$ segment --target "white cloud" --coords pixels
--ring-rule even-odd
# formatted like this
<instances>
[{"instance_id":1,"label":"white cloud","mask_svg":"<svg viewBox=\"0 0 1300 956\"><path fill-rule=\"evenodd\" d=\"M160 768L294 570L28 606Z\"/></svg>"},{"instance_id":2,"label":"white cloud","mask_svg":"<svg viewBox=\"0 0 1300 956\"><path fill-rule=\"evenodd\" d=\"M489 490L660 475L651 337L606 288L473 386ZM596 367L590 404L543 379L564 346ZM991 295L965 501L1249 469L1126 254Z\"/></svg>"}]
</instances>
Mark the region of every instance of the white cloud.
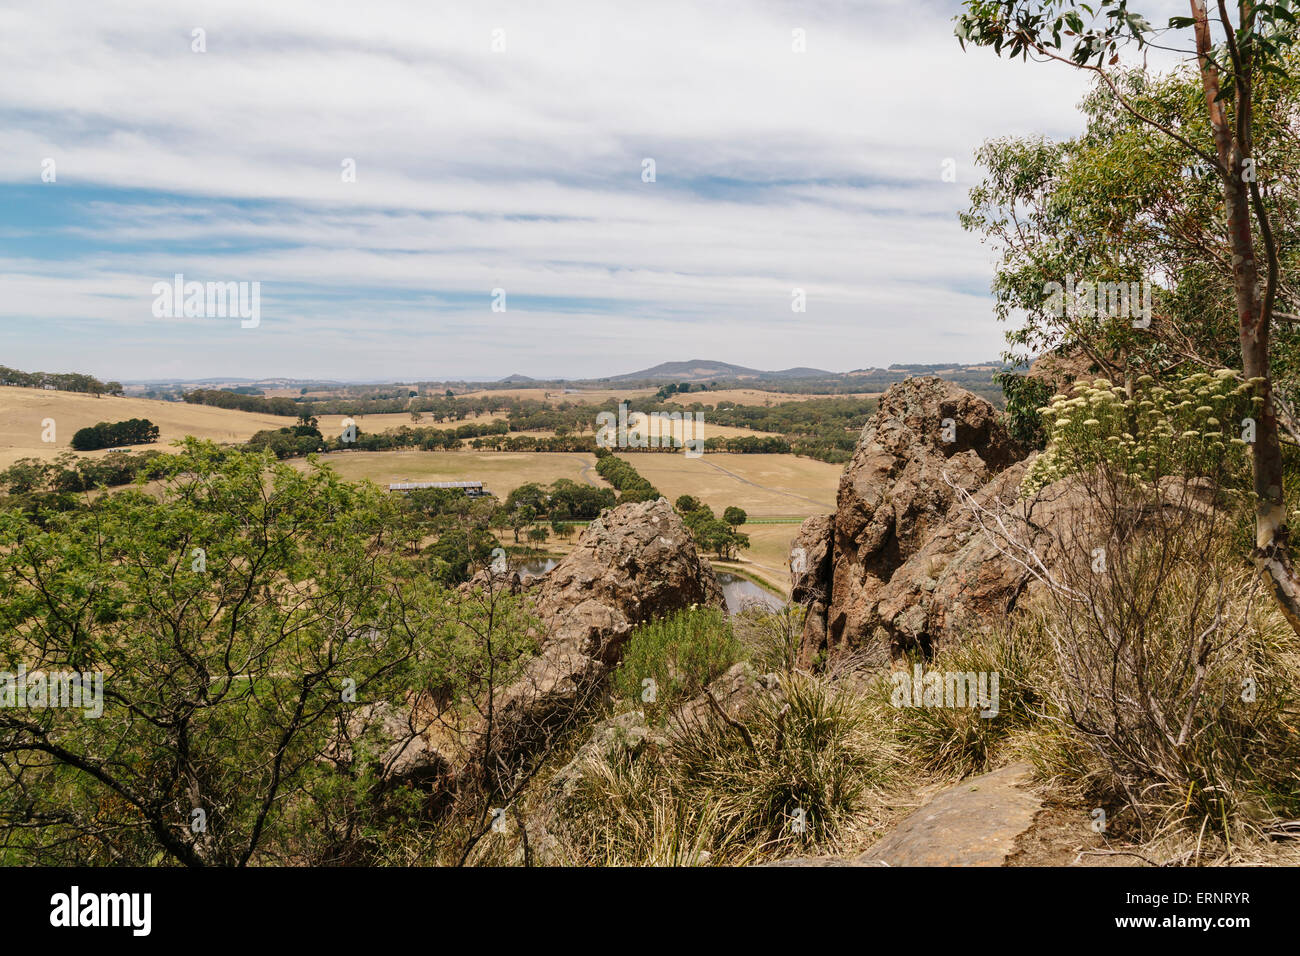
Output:
<instances>
[{"instance_id":1,"label":"white cloud","mask_svg":"<svg viewBox=\"0 0 1300 956\"><path fill-rule=\"evenodd\" d=\"M808 365L841 369L899 361L984 360L1001 350L988 302L988 252L956 225L976 144L992 135L1073 133L1084 80L1065 68L1004 63L985 51L960 52L947 21L955 6L913 3L465 3L455 11L387 0L348 4L232 0L221 5L145 2L120 7L55 2L0 12L0 52L14 81L0 89L7 148L0 156L0 185L37 183L42 157L57 158L60 188L87 188L80 221L55 231L76 251L45 258L10 244L0 322L11 364L144 378L165 365L191 374L314 375L355 378L527 374L597 375L685 357L712 357L765 367ZM234 333L183 325L162 329L149 313L149 285L173 274L263 282L263 327ZM489 290L502 285L513 299L506 317L488 311ZM790 313L790 288L808 289L809 313ZM207 29L207 54L190 52L191 28ZM956 159L959 183L940 183L939 164ZM342 158L357 159L358 182L340 182ZM808 53L791 53L791 30L806 30ZM641 159L656 159L658 182L641 182ZM506 52L490 52L494 28L505 29ZM98 331L99 342L66 332Z\"/></svg>"}]
</instances>

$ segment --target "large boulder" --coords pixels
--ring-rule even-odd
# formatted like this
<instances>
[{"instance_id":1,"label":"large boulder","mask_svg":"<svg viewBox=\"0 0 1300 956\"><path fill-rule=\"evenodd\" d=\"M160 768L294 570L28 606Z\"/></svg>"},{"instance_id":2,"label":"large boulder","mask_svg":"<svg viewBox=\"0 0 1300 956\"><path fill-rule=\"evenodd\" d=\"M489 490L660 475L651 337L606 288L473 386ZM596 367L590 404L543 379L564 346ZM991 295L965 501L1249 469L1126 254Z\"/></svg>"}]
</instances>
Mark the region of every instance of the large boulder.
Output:
<instances>
[{"instance_id":1,"label":"large boulder","mask_svg":"<svg viewBox=\"0 0 1300 956\"><path fill-rule=\"evenodd\" d=\"M494 706L493 751L508 764L575 722L593 701L604 678L620 659L625 642L636 625L695 604L725 608L722 589L711 566L699 556L687 529L665 498L652 501L626 504L606 510L586 527L573 550L530 592L542 629L540 653L526 664L520 679L498 693ZM483 733L477 748L480 755L487 742Z\"/></svg>"},{"instance_id":2,"label":"large boulder","mask_svg":"<svg viewBox=\"0 0 1300 956\"><path fill-rule=\"evenodd\" d=\"M1010 437L991 403L941 378L912 378L890 387L882 397L877 412L867 423L839 485L836 515L817 521L806 521L794 545L809 559L807 571L794 582L808 608L802 654L806 664L822 653L837 654L875 638L884 624L877 609L897 571L918 553L947 520L962 491L975 492L1023 456L1023 451ZM828 558L818 563L811 560L822 553L829 529Z\"/></svg>"},{"instance_id":3,"label":"large boulder","mask_svg":"<svg viewBox=\"0 0 1300 956\"><path fill-rule=\"evenodd\" d=\"M616 663L626 636L635 625L693 604L725 607L722 588L710 564L699 557L687 528L665 498L623 505L605 511L585 529L572 552L547 574L536 594L536 610L545 628L547 645L567 644L609 664Z\"/></svg>"}]
</instances>

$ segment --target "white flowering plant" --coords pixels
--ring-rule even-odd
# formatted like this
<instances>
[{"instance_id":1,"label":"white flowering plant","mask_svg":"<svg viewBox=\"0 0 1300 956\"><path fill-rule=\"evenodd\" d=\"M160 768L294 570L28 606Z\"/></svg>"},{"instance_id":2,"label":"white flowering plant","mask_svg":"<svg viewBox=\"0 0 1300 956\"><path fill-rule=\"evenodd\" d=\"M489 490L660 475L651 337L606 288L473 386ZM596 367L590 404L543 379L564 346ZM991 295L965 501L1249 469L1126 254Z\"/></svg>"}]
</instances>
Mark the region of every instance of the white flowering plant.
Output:
<instances>
[{"instance_id":1,"label":"white flowering plant","mask_svg":"<svg viewBox=\"0 0 1300 956\"><path fill-rule=\"evenodd\" d=\"M1194 372L1168 382L1144 375L1134 381L1131 396L1125 388L1100 377L1091 383L1076 383L1068 394L1058 394L1040 411L1049 435L1048 446L1028 471L1021 489L1028 494L1066 476L1104 465L1139 481L1153 482L1166 475L1211 476L1223 483L1233 483L1247 475L1246 447L1254 438L1254 423L1263 400L1256 393L1258 380L1245 380L1238 371L1222 369L1212 372Z\"/></svg>"}]
</instances>

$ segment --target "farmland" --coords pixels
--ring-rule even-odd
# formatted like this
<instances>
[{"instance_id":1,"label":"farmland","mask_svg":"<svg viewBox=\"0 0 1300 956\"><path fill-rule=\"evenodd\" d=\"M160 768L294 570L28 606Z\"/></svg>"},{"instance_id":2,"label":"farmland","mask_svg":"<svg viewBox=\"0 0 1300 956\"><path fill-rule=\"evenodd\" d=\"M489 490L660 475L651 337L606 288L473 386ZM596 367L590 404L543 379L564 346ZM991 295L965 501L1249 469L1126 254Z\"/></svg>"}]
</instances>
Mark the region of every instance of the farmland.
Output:
<instances>
[{"instance_id":1,"label":"farmland","mask_svg":"<svg viewBox=\"0 0 1300 956\"><path fill-rule=\"evenodd\" d=\"M24 457L50 458L69 450L69 440L78 429L104 421L112 422L135 418L147 419L160 427L160 436L156 448L167 450L171 442L188 435L220 442L243 442L258 430L281 427L288 423L284 418L204 406L139 398L96 396L92 394L27 388L6 387L0 390L0 469ZM42 442L43 421L47 419L54 419L56 442ZM100 456L104 451L86 453Z\"/></svg>"},{"instance_id":2,"label":"farmland","mask_svg":"<svg viewBox=\"0 0 1300 956\"><path fill-rule=\"evenodd\" d=\"M753 546L742 555L741 567L784 589L789 545L803 516L833 511L840 466L791 455L709 453L697 458L665 453L623 455L671 501L684 494L694 495L719 513L728 506L743 507L756 522L743 527ZM222 443L241 443L260 430L281 428L293 422L289 418L195 404L25 388L2 388L0 398L0 469L26 456L49 459L69 450L68 442L75 430L101 422L144 417L160 427L160 440L152 448L170 452L172 442L189 435ZM427 452L407 451L347 451L323 455L321 460L348 480L370 479L381 486L400 481L480 480L502 500L518 486L533 482L547 485L561 478L604 487L594 469L595 457L588 453L525 453L478 451ZM406 412L354 416L362 432L375 433L415 424ZM741 428L711 425L705 417L704 437L728 437L765 434ZM345 415L325 415L318 420L323 434L338 435ZM42 421L55 420L56 442L42 442ZM692 430L674 422L673 432L680 438L691 437ZM498 414L466 419L455 424L500 418ZM297 459L295 467L306 467L305 460ZM421 425L433 425L427 416Z\"/></svg>"}]
</instances>

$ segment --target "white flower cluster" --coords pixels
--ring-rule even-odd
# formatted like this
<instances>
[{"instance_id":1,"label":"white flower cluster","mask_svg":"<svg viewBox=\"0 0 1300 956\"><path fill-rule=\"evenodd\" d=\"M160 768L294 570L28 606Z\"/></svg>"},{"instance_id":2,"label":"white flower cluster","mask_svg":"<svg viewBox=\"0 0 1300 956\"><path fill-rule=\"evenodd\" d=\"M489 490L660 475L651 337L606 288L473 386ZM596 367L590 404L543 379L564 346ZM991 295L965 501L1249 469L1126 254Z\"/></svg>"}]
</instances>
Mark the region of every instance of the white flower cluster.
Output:
<instances>
[{"instance_id":1,"label":"white flower cluster","mask_svg":"<svg viewBox=\"0 0 1300 956\"><path fill-rule=\"evenodd\" d=\"M1239 372L1222 368L1212 373L1194 372L1165 385L1146 374L1135 380L1133 394L1105 379L1075 384L1068 395L1058 393L1047 406L1039 409L1049 433L1049 445L1027 473L1022 488L1027 495L1060 478L1103 464L1115 467L1131 477L1146 480L1177 471L1186 474L1212 474L1232 460L1253 437L1253 415L1264 399L1253 393L1262 380L1243 380Z\"/></svg>"}]
</instances>

